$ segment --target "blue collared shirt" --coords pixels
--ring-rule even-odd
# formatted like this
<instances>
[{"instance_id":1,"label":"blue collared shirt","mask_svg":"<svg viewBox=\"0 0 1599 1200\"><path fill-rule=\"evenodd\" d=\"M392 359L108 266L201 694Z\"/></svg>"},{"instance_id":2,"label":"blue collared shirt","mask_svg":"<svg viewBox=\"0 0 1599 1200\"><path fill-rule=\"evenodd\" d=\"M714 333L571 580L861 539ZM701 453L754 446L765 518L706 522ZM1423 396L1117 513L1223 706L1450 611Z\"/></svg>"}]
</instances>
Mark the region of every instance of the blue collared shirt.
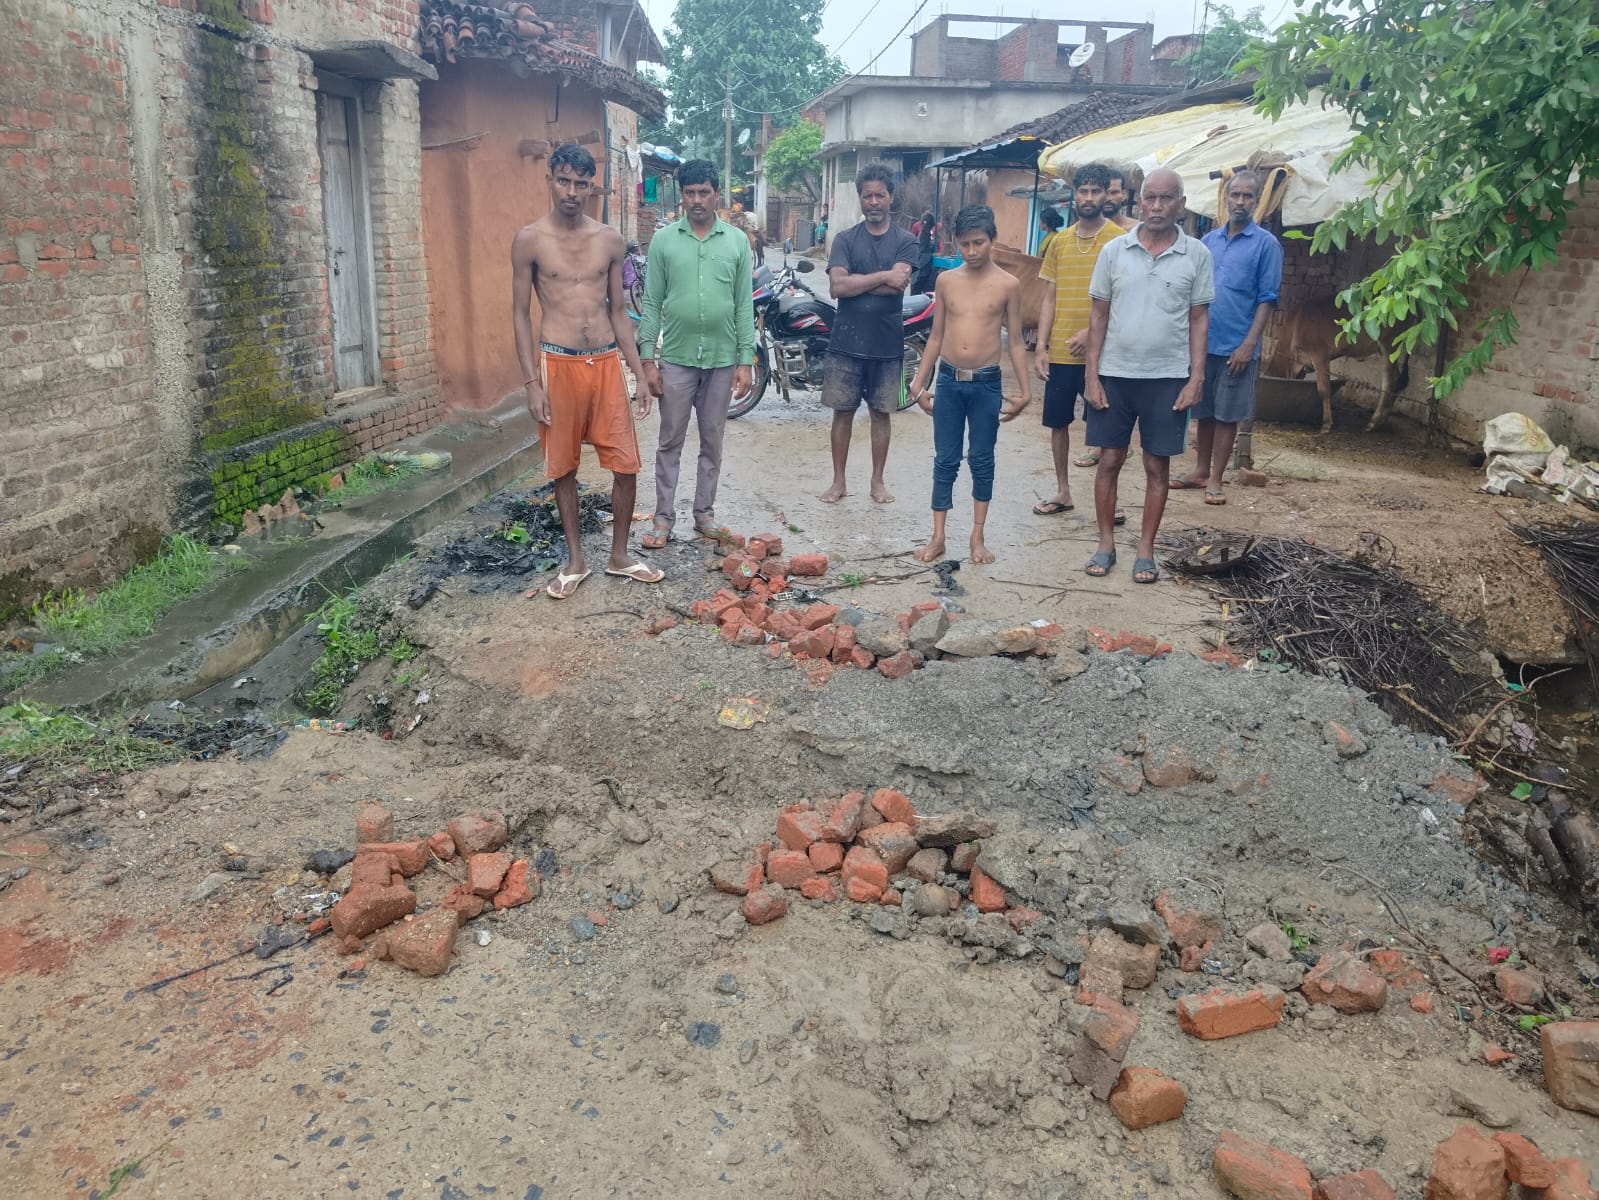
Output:
<instances>
[{"instance_id":1,"label":"blue collared shirt","mask_svg":"<svg viewBox=\"0 0 1599 1200\"><path fill-rule=\"evenodd\" d=\"M1278 301L1283 265L1283 250L1277 239L1252 220L1242 232L1229 238L1227 225L1223 224L1205 234L1201 240L1211 253L1214 263L1215 298L1211 305L1207 352L1212 355L1229 355L1245 341L1259 304ZM1261 345L1257 342L1253 357L1259 358Z\"/></svg>"}]
</instances>

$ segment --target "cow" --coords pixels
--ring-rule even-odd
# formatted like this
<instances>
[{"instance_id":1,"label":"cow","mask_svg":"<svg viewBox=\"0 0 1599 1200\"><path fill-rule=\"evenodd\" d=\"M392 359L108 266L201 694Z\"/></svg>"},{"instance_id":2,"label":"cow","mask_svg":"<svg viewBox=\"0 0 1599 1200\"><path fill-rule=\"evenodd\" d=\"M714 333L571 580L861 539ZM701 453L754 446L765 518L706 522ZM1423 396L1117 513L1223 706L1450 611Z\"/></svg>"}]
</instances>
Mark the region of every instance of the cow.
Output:
<instances>
[{"instance_id":1,"label":"cow","mask_svg":"<svg viewBox=\"0 0 1599 1200\"><path fill-rule=\"evenodd\" d=\"M1307 366L1314 369L1317 389L1322 405L1321 433L1330 432L1333 427L1330 361L1341 356L1362 359L1382 354L1383 380L1380 397L1366 430L1377 430L1387 418L1396 394L1408 385L1409 354L1402 352L1396 362L1394 355L1394 342L1402 328L1384 329L1375 340L1362 332L1351 342L1342 336L1339 321L1347 315L1331 297L1320 297L1299 303L1281 306L1281 321L1271 354L1263 362L1262 373L1279 378L1299 378Z\"/></svg>"}]
</instances>

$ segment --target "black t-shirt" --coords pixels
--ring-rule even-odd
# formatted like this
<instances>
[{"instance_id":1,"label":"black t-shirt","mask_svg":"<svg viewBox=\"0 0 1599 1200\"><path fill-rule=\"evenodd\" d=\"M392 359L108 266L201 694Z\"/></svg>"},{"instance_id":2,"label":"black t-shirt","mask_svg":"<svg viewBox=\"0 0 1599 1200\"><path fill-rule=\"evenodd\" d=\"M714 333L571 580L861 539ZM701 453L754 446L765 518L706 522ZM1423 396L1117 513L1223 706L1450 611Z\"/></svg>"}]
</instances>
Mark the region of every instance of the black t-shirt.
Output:
<instances>
[{"instance_id":1,"label":"black t-shirt","mask_svg":"<svg viewBox=\"0 0 1599 1200\"><path fill-rule=\"evenodd\" d=\"M837 300L838 319L828 347L829 352L869 360L890 360L903 357L902 295L865 294ZM852 274L865 275L889 270L897 263L905 263L914 270L919 260L916 239L893 222L881 236L872 236L864 221L836 235L828 261L828 270L841 267Z\"/></svg>"}]
</instances>

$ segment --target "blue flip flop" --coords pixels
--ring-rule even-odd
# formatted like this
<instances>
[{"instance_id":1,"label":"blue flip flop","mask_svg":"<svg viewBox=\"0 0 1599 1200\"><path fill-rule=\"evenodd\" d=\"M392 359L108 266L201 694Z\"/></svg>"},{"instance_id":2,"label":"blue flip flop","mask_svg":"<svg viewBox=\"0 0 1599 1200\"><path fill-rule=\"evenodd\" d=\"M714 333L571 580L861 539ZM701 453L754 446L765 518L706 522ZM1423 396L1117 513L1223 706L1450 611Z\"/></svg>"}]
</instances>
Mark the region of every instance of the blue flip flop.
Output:
<instances>
[{"instance_id":1,"label":"blue flip flop","mask_svg":"<svg viewBox=\"0 0 1599 1200\"><path fill-rule=\"evenodd\" d=\"M1159 570L1153 559L1140 557L1135 559L1132 575L1133 581L1140 584L1152 584L1157 582L1159 578Z\"/></svg>"},{"instance_id":2,"label":"blue flip flop","mask_svg":"<svg viewBox=\"0 0 1599 1200\"><path fill-rule=\"evenodd\" d=\"M1105 577L1116 563L1116 553L1113 549L1108 551L1099 551L1092 555L1084 569L1086 574L1092 577Z\"/></svg>"}]
</instances>

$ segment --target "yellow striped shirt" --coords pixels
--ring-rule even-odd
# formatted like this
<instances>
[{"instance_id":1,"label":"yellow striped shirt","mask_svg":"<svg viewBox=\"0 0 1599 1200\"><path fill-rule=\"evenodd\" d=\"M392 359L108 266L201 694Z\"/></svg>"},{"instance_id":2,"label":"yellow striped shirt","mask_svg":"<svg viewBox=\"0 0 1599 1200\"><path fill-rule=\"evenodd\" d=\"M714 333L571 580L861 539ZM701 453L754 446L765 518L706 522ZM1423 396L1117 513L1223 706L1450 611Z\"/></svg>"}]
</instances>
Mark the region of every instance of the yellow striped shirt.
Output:
<instances>
[{"instance_id":1,"label":"yellow striped shirt","mask_svg":"<svg viewBox=\"0 0 1599 1200\"><path fill-rule=\"evenodd\" d=\"M1071 355L1067 346L1073 335L1088 328L1091 305L1088 288L1101 248L1126 232L1108 219L1092 239L1080 238L1075 224L1059 231L1046 250L1040 270L1040 278L1055 285L1055 314L1048 342L1050 363L1083 364L1084 357Z\"/></svg>"}]
</instances>

